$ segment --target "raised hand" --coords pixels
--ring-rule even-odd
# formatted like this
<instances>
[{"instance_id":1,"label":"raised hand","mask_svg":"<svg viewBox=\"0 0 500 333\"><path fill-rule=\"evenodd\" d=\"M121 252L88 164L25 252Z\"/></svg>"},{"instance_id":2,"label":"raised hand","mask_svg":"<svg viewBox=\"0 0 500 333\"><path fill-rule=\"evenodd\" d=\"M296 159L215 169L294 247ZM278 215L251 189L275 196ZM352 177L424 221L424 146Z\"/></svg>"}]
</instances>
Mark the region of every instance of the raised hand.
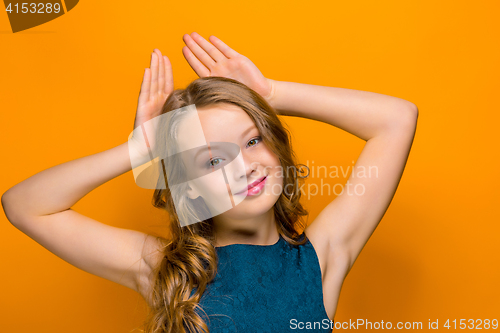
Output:
<instances>
[{"instance_id":1,"label":"raised hand","mask_svg":"<svg viewBox=\"0 0 500 333\"><path fill-rule=\"evenodd\" d=\"M246 57L238 53L219 39L213 35L209 37L210 43L200 35L194 32L190 35L186 34L182 37L186 45L182 50L185 58L191 67L199 77L216 76L231 78L243 83L258 93L272 105L272 101L274 93L274 81L270 79L265 78L258 68Z\"/></svg>"},{"instance_id":2,"label":"raised hand","mask_svg":"<svg viewBox=\"0 0 500 333\"><path fill-rule=\"evenodd\" d=\"M139 97L137 110L134 125L134 129L138 126L159 115L166 100L173 90L174 86L171 64L167 56L162 56L160 50L155 49L151 56L151 63L150 68L146 68L144 74Z\"/></svg>"},{"instance_id":3,"label":"raised hand","mask_svg":"<svg viewBox=\"0 0 500 333\"><path fill-rule=\"evenodd\" d=\"M159 50L155 49L151 56L151 63L150 68L146 68L144 74L139 96L138 103L134 125L134 131L132 136L129 140L131 157L142 161L142 157L146 157L154 147L154 141L156 130L155 125L157 121L149 121L160 115L164 104L169 95L174 91L174 85L171 64L167 56L163 56Z\"/></svg>"}]
</instances>

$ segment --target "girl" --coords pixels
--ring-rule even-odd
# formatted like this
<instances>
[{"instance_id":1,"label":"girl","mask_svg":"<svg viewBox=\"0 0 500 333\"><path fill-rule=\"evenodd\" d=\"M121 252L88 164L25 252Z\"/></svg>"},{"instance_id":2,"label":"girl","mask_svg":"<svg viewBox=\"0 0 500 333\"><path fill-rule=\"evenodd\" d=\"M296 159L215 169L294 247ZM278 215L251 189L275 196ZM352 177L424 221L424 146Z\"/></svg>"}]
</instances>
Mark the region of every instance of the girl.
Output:
<instances>
[{"instance_id":1,"label":"girl","mask_svg":"<svg viewBox=\"0 0 500 333\"><path fill-rule=\"evenodd\" d=\"M331 332L342 283L359 254L387 210L402 175L415 134L418 111L413 103L394 97L368 92L266 79L251 61L212 35L208 41L196 33L184 36L183 55L199 77L183 90L174 90L171 63L157 48L152 55L150 68L145 70L133 129L145 129L147 123L160 116L173 114L169 126L151 131L146 146L140 144L135 130L131 140L111 149L44 170L9 189L1 198L6 215L13 225L59 257L77 267L135 290L143 296L151 310L144 326L144 332L285 332L300 329ZM368 177L350 177L343 191L299 234L297 230L307 212L299 202L302 191L288 132L283 127L278 115L302 117L324 122L340 128L367 141L352 171L376 167L376 172ZM105 225L76 212L70 208L92 189L130 170L158 147L170 152L193 152L179 155L183 168L176 168L172 160L163 160L165 186L157 186L153 198L154 206L168 211L170 231L169 239ZM200 125L208 150L192 151L192 127L185 112L195 106L196 124ZM233 144L242 160L241 168L230 169L230 159L218 155L214 143ZM204 177L224 175L222 184ZM219 199L226 195L231 205L224 208ZM187 181L175 183L170 182L176 177ZM200 213L199 207L204 207L206 215Z\"/></svg>"}]
</instances>

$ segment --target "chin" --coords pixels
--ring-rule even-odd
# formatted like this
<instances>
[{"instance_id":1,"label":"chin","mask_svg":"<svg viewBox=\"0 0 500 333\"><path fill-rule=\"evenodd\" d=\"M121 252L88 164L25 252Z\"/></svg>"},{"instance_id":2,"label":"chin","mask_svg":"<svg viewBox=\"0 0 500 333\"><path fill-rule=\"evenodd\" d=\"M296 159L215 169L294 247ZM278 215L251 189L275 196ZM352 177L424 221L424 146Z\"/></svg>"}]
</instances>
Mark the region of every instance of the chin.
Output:
<instances>
[{"instance_id":1,"label":"chin","mask_svg":"<svg viewBox=\"0 0 500 333\"><path fill-rule=\"evenodd\" d=\"M273 208L276 203L280 197L281 193L275 194L270 191L268 193L264 192L259 194L258 196L252 197L247 196L240 204L223 214L229 217L237 219L243 219L252 217L262 215L266 213Z\"/></svg>"},{"instance_id":2,"label":"chin","mask_svg":"<svg viewBox=\"0 0 500 333\"><path fill-rule=\"evenodd\" d=\"M265 214L271 209L273 208L273 204L269 207L265 207L261 206L258 209L250 207L239 207L243 204L241 204L236 207L228 211L221 215L225 216L229 218L239 220L246 219L259 216Z\"/></svg>"}]
</instances>

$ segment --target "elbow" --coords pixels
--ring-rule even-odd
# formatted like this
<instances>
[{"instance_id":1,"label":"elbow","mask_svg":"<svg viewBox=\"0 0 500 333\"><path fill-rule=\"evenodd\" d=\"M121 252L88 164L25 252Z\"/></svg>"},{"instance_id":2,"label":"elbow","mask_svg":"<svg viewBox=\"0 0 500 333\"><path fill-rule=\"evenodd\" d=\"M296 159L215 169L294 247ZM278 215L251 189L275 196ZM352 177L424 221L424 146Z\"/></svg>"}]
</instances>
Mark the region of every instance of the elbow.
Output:
<instances>
[{"instance_id":1,"label":"elbow","mask_svg":"<svg viewBox=\"0 0 500 333\"><path fill-rule=\"evenodd\" d=\"M3 210L5 211L6 209L7 204L9 195L9 190L5 191L7 192L4 192L1 198L1 202Z\"/></svg>"},{"instance_id":2,"label":"elbow","mask_svg":"<svg viewBox=\"0 0 500 333\"><path fill-rule=\"evenodd\" d=\"M7 212L8 202L8 191L7 191L2 195L1 200L2 208L4 212L4 213L9 221L11 221Z\"/></svg>"},{"instance_id":3,"label":"elbow","mask_svg":"<svg viewBox=\"0 0 500 333\"><path fill-rule=\"evenodd\" d=\"M418 119L418 112L419 114L418 108L414 103L408 102L410 103L409 107L409 111L412 116L414 117L415 121Z\"/></svg>"},{"instance_id":4,"label":"elbow","mask_svg":"<svg viewBox=\"0 0 500 333\"><path fill-rule=\"evenodd\" d=\"M401 119L399 125L399 127L408 128L408 127L413 128L415 128L417 123L419 111L418 112L418 107L414 104L410 102L407 102L407 103L403 109L400 113L401 115Z\"/></svg>"},{"instance_id":5,"label":"elbow","mask_svg":"<svg viewBox=\"0 0 500 333\"><path fill-rule=\"evenodd\" d=\"M14 209L15 204L13 202L12 195L12 191L8 190L4 192L1 198L1 202L4 213L6 217L9 221L11 224L15 225L15 221L19 220L18 212L17 211L19 210Z\"/></svg>"},{"instance_id":6,"label":"elbow","mask_svg":"<svg viewBox=\"0 0 500 333\"><path fill-rule=\"evenodd\" d=\"M416 129L418 116L418 109L416 105L410 102L405 102L397 109L387 127L386 126L386 131L390 133L414 133Z\"/></svg>"},{"instance_id":7,"label":"elbow","mask_svg":"<svg viewBox=\"0 0 500 333\"><path fill-rule=\"evenodd\" d=\"M3 208L4 213L9 221L12 223L12 221L10 217L9 216L10 214L8 213L9 209L8 208L10 204L9 203L9 198L8 200L9 194L9 190L5 191L7 192L4 192L1 198L2 210Z\"/></svg>"}]
</instances>

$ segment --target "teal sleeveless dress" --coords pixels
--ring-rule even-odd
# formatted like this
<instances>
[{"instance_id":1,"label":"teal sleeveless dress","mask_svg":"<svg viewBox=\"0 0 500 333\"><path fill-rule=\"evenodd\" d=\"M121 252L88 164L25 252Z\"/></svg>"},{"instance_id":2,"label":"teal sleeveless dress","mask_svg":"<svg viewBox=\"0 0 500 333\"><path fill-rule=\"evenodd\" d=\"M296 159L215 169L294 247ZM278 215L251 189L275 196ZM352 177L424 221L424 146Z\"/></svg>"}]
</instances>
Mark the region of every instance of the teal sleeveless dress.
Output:
<instances>
[{"instance_id":1,"label":"teal sleeveless dress","mask_svg":"<svg viewBox=\"0 0 500 333\"><path fill-rule=\"evenodd\" d=\"M290 244L280 235L279 240L272 245L234 244L215 248L218 260L218 271L215 279L210 282L202 296L199 304L203 310L195 310L207 324L210 333L295 332L332 332L334 322L329 319L324 306L321 271L317 254L311 242L307 239L305 244L295 246ZM298 240L307 236L303 233Z\"/></svg>"}]
</instances>

